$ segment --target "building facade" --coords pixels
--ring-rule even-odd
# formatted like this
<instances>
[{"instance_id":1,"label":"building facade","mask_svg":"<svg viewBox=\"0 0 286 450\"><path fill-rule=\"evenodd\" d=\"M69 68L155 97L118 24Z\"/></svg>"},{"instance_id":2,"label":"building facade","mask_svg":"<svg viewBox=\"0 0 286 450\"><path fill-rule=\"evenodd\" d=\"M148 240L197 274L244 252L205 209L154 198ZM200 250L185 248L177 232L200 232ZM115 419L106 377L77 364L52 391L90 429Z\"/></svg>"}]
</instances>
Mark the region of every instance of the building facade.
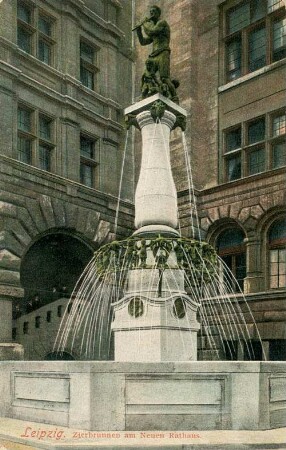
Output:
<instances>
[{"instance_id":1,"label":"building facade","mask_svg":"<svg viewBox=\"0 0 286 450\"><path fill-rule=\"evenodd\" d=\"M105 0L94 1L20 0L5 1L0 4L0 44L1 160L1 228L0 275L1 279L0 304L2 323L0 334L0 342L9 343L12 339L12 304L14 319L19 319L58 299L69 296L78 277L98 246L113 239L115 235L124 236L129 235L133 226L133 163L130 137L126 136L122 109L131 103L133 59L131 44L131 28L132 14L131 1ZM22 337L30 333L36 341L40 323L38 318L37 323L21 325L21 331L16 323L13 332L13 340L25 344ZM45 344L40 353L28 354L29 358L43 359L52 350ZM124 156L124 180L120 184L120 174ZM49 327L46 316L40 326ZM118 206L119 185L121 202Z\"/></svg>"},{"instance_id":2,"label":"building facade","mask_svg":"<svg viewBox=\"0 0 286 450\"><path fill-rule=\"evenodd\" d=\"M239 290L243 291L248 305L257 323L257 330L250 323L250 317L246 318L250 340L254 350L254 359L286 359L286 259L286 199L285 195L286 135L286 18L285 1L273 0L227 0L223 1L215 0L201 1L172 0L155 2L162 10L162 18L167 20L171 29L171 75L182 83L178 89L180 105L188 111L187 128L185 134L189 158L191 162L202 236L215 247L225 264L232 272L238 281L233 288L239 298ZM174 131L171 153L173 170L179 198L181 231L186 236L192 236L192 198L180 131ZM229 338L235 359L247 359L246 345L240 345L239 338ZM137 87L150 46L142 47L137 42L137 49L142 61L137 67ZM137 23L148 15L148 9L155 3L150 1L137 4ZM211 358L212 354L203 338L199 358ZM219 357L223 359L230 357L222 340L217 341ZM221 321L227 320L218 310ZM210 320L214 320L213 313L209 312Z\"/></svg>"},{"instance_id":3,"label":"building facade","mask_svg":"<svg viewBox=\"0 0 286 450\"><path fill-rule=\"evenodd\" d=\"M155 3L162 8L162 16L171 26L171 72L180 82L178 93L181 105L188 113L185 137L178 129L173 132L171 148L172 165L179 201L180 227L184 236L191 237L198 232L198 222L202 236L216 248L225 265L238 280L232 287L243 310L244 295L251 312L245 315L248 326L248 338L254 349L253 359L286 360L286 236L285 209L286 121L285 101L286 75L286 13L284 0L231 0L105 1L64 2L46 1L11 1L0 4L6 14L2 15L1 98L3 115L1 136L2 172L5 185L2 207L2 304L7 318L14 298L15 339L26 345L30 337L47 333L48 317L58 317L58 306L64 305L78 275L96 247L114 237L118 189L125 139L122 123L122 108L132 102L132 17L137 24L148 15L148 9ZM139 143L134 158L128 145L117 231L119 236L130 235L133 227L133 192L140 159ZM216 339L217 351L212 352L204 335L200 339L199 359L230 358L227 348L232 347L232 359L248 359L245 343L241 345L239 336ZM139 99L141 78L150 47L141 47L135 38L135 100ZM195 216L187 160L191 163L199 220ZM29 351L29 357L42 359L52 352L50 345L43 350ZM1 340L8 342L11 331L9 325ZM38 280L34 280L37 267L45 267ZM217 311L220 322L226 320L222 312ZM257 324L256 330L251 323L252 314ZM26 319L20 305L25 305ZM44 336L38 342L49 342Z\"/></svg>"}]
</instances>

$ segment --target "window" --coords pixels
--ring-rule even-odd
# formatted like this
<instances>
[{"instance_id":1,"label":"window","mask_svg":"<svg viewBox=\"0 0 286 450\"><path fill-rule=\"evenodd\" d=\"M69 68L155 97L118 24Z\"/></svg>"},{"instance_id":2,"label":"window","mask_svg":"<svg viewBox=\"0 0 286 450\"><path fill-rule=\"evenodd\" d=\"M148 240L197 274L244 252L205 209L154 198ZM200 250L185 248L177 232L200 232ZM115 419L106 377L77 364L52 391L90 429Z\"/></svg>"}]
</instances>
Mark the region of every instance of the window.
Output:
<instances>
[{"instance_id":1,"label":"window","mask_svg":"<svg viewBox=\"0 0 286 450\"><path fill-rule=\"evenodd\" d=\"M265 119L264 117L257 120L253 121L248 124L248 144L253 144L264 140L265 138Z\"/></svg>"},{"instance_id":2,"label":"window","mask_svg":"<svg viewBox=\"0 0 286 450\"><path fill-rule=\"evenodd\" d=\"M47 311L46 316L46 320L49 324L51 321L52 315L52 311Z\"/></svg>"},{"instance_id":3,"label":"window","mask_svg":"<svg viewBox=\"0 0 286 450\"><path fill-rule=\"evenodd\" d=\"M98 70L96 66L96 51L94 47L84 41L80 41L80 80L83 85L92 90L96 89L95 88L95 76Z\"/></svg>"},{"instance_id":4,"label":"window","mask_svg":"<svg viewBox=\"0 0 286 450\"><path fill-rule=\"evenodd\" d=\"M286 165L286 112L284 110L275 112L266 115L238 125L224 131L224 155L225 177L226 181L233 181L246 176L253 175L272 169L276 169Z\"/></svg>"},{"instance_id":5,"label":"window","mask_svg":"<svg viewBox=\"0 0 286 450\"><path fill-rule=\"evenodd\" d=\"M17 328L13 327L12 330L12 340L15 341L17 336Z\"/></svg>"},{"instance_id":6,"label":"window","mask_svg":"<svg viewBox=\"0 0 286 450\"><path fill-rule=\"evenodd\" d=\"M18 160L27 164L34 165L44 170L48 171L52 171L52 156L54 147L53 140L53 121L50 117L27 108L26 106L19 105L18 110Z\"/></svg>"},{"instance_id":7,"label":"window","mask_svg":"<svg viewBox=\"0 0 286 450\"><path fill-rule=\"evenodd\" d=\"M41 318L40 316L36 316L35 319L35 328L40 328L41 322Z\"/></svg>"},{"instance_id":8,"label":"window","mask_svg":"<svg viewBox=\"0 0 286 450\"><path fill-rule=\"evenodd\" d=\"M225 51L226 75L226 81L230 81L234 79L238 78L247 73L252 72L266 65L286 57L286 22L284 5L282 0L278 1L270 0L246 0L235 6L225 10L225 29L224 33Z\"/></svg>"},{"instance_id":9,"label":"window","mask_svg":"<svg viewBox=\"0 0 286 450\"><path fill-rule=\"evenodd\" d=\"M246 254L244 242L244 234L241 229L233 228L229 228L222 232L217 239L217 250L222 262L222 271L223 279L229 291L239 292L240 289L243 290L243 283L246 276Z\"/></svg>"},{"instance_id":10,"label":"window","mask_svg":"<svg viewBox=\"0 0 286 450\"><path fill-rule=\"evenodd\" d=\"M32 134L33 128L33 115L32 111L23 107L19 107L18 110L18 159L22 162L28 164L32 164L32 152L34 137L33 132Z\"/></svg>"},{"instance_id":11,"label":"window","mask_svg":"<svg viewBox=\"0 0 286 450\"><path fill-rule=\"evenodd\" d=\"M24 322L23 325L23 334L28 334L29 332L29 322Z\"/></svg>"},{"instance_id":12,"label":"window","mask_svg":"<svg viewBox=\"0 0 286 450\"><path fill-rule=\"evenodd\" d=\"M45 14L40 10L28 2L18 0L17 13L18 20L17 25L17 42L19 47L24 51L36 57L43 62L49 65L52 65L53 49L55 42L53 38L54 20L49 16Z\"/></svg>"},{"instance_id":13,"label":"window","mask_svg":"<svg viewBox=\"0 0 286 450\"><path fill-rule=\"evenodd\" d=\"M223 343L225 358L223 359L228 360L238 360L238 341L230 340L224 340Z\"/></svg>"},{"instance_id":14,"label":"window","mask_svg":"<svg viewBox=\"0 0 286 450\"><path fill-rule=\"evenodd\" d=\"M263 360L263 353L261 341L252 340L248 340L243 343L244 349L244 360L247 361L259 361Z\"/></svg>"},{"instance_id":15,"label":"window","mask_svg":"<svg viewBox=\"0 0 286 450\"><path fill-rule=\"evenodd\" d=\"M57 309L57 315L60 319L62 316L62 309L63 311L62 305L59 305Z\"/></svg>"},{"instance_id":16,"label":"window","mask_svg":"<svg viewBox=\"0 0 286 450\"><path fill-rule=\"evenodd\" d=\"M269 258L269 275L270 287L271 289L284 288L286 287L286 221L283 217L283 219L276 221L271 227L268 234Z\"/></svg>"},{"instance_id":17,"label":"window","mask_svg":"<svg viewBox=\"0 0 286 450\"><path fill-rule=\"evenodd\" d=\"M270 361L277 360L282 361L286 361L286 340L284 339L274 339L269 341L269 359Z\"/></svg>"},{"instance_id":18,"label":"window","mask_svg":"<svg viewBox=\"0 0 286 450\"><path fill-rule=\"evenodd\" d=\"M272 116L272 121L271 134L272 132L271 141L271 165L273 169L281 167L286 165L286 113L283 112L276 115Z\"/></svg>"},{"instance_id":19,"label":"window","mask_svg":"<svg viewBox=\"0 0 286 450\"><path fill-rule=\"evenodd\" d=\"M96 179L96 172L98 164L97 162L98 158L98 149L99 141L85 136L81 135L80 140L80 154L81 158L80 167L80 182L85 185L89 187L96 187L98 183Z\"/></svg>"}]
</instances>

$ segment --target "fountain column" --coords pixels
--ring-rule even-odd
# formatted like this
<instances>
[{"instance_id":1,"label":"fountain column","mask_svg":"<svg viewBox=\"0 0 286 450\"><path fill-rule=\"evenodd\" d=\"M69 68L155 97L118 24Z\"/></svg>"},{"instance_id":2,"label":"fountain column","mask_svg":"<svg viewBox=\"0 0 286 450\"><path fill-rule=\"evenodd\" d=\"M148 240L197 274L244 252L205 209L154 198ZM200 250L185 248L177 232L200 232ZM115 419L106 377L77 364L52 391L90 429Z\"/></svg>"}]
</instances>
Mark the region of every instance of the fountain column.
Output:
<instances>
[{"instance_id":1,"label":"fountain column","mask_svg":"<svg viewBox=\"0 0 286 450\"><path fill-rule=\"evenodd\" d=\"M165 111L159 123L155 121L149 109L138 114L136 118L138 124L141 130L142 140L142 152L141 169L135 195L135 226L137 230L134 235L147 235L151 233L160 233L161 235L178 236L176 229L178 225L177 212L177 194L171 170L169 144L171 130L176 120L176 115L169 111Z\"/></svg>"},{"instance_id":2,"label":"fountain column","mask_svg":"<svg viewBox=\"0 0 286 450\"><path fill-rule=\"evenodd\" d=\"M134 247L132 252L146 255L138 267L137 263L129 269L123 297L113 305L114 311L114 319L112 326L116 361L151 361L155 362L166 361L188 361L197 359L197 333L200 327L196 319L198 305L185 291L185 273L177 259L178 220L177 215L177 193L171 170L169 141L171 130L177 126L183 126L187 114L181 107L158 93L126 109L125 113L129 123L140 129L142 137L142 154L141 169L135 196L135 218ZM161 240L162 246L155 250L152 244L157 239ZM165 243L170 249L164 248Z\"/></svg>"}]
</instances>

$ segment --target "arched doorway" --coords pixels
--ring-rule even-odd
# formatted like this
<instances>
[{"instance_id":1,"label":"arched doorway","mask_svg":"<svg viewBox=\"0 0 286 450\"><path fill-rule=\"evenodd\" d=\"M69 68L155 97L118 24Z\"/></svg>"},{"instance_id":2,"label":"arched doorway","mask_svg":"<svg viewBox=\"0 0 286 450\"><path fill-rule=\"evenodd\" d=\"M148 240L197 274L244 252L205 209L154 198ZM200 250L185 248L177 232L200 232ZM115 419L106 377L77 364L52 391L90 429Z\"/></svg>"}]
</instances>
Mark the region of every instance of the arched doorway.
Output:
<instances>
[{"instance_id":1,"label":"arched doorway","mask_svg":"<svg viewBox=\"0 0 286 450\"><path fill-rule=\"evenodd\" d=\"M93 256L94 248L74 233L69 233L64 230L56 230L39 238L27 251L22 260L20 271L20 279L25 292L24 304L21 309L23 313L31 312L39 307L63 297L69 297L85 267Z\"/></svg>"}]
</instances>

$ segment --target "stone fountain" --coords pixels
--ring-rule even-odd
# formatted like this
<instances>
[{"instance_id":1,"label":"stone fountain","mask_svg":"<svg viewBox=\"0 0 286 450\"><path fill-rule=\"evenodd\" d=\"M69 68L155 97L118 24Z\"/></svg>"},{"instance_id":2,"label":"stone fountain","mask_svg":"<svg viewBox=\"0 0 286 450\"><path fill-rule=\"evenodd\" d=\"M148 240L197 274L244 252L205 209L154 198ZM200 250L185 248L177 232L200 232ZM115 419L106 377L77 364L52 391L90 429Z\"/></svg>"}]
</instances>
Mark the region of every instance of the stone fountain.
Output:
<instances>
[{"instance_id":1,"label":"stone fountain","mask_svg":"<svg viewBox=\"0 0 286 450\"><path fill-rule=\"evenodd\" d=\"M90 326L87 338L92 344L95 340L93 335L97 325L105 330L111 319L110 306L113 310L112 330L115 342L115 361L98 361L0 362L0 391L1 397L0 416L87 430L146 430L265 429L286 426L286 363L210 361L197 361L197 334L200 326L196 318L201 299L194 294L202 282L209 284L217 260L213 250L208 244L190 239L182 239L177 230L177 196L170 165L170 133L176 127L185 128L186 113L178 104L176 89L178 82L169 77L169 28L166 22L160 20L160 8L151 7L150 17L135 27L141 44L154 43L153 51L148 59L142 81L142 99L125 110L127 126L136 126L142 134L142 165L135 198L135 232L130 239L109 244L98 251L87 272L90 289L82 289L83 294L75 308L74 320L62 320L72 338L82 323L84 331ZM64 346L70 341L66 338L62 341ZM143 36L142 27L148 37Z\"/></svg>"}]
</instances>

